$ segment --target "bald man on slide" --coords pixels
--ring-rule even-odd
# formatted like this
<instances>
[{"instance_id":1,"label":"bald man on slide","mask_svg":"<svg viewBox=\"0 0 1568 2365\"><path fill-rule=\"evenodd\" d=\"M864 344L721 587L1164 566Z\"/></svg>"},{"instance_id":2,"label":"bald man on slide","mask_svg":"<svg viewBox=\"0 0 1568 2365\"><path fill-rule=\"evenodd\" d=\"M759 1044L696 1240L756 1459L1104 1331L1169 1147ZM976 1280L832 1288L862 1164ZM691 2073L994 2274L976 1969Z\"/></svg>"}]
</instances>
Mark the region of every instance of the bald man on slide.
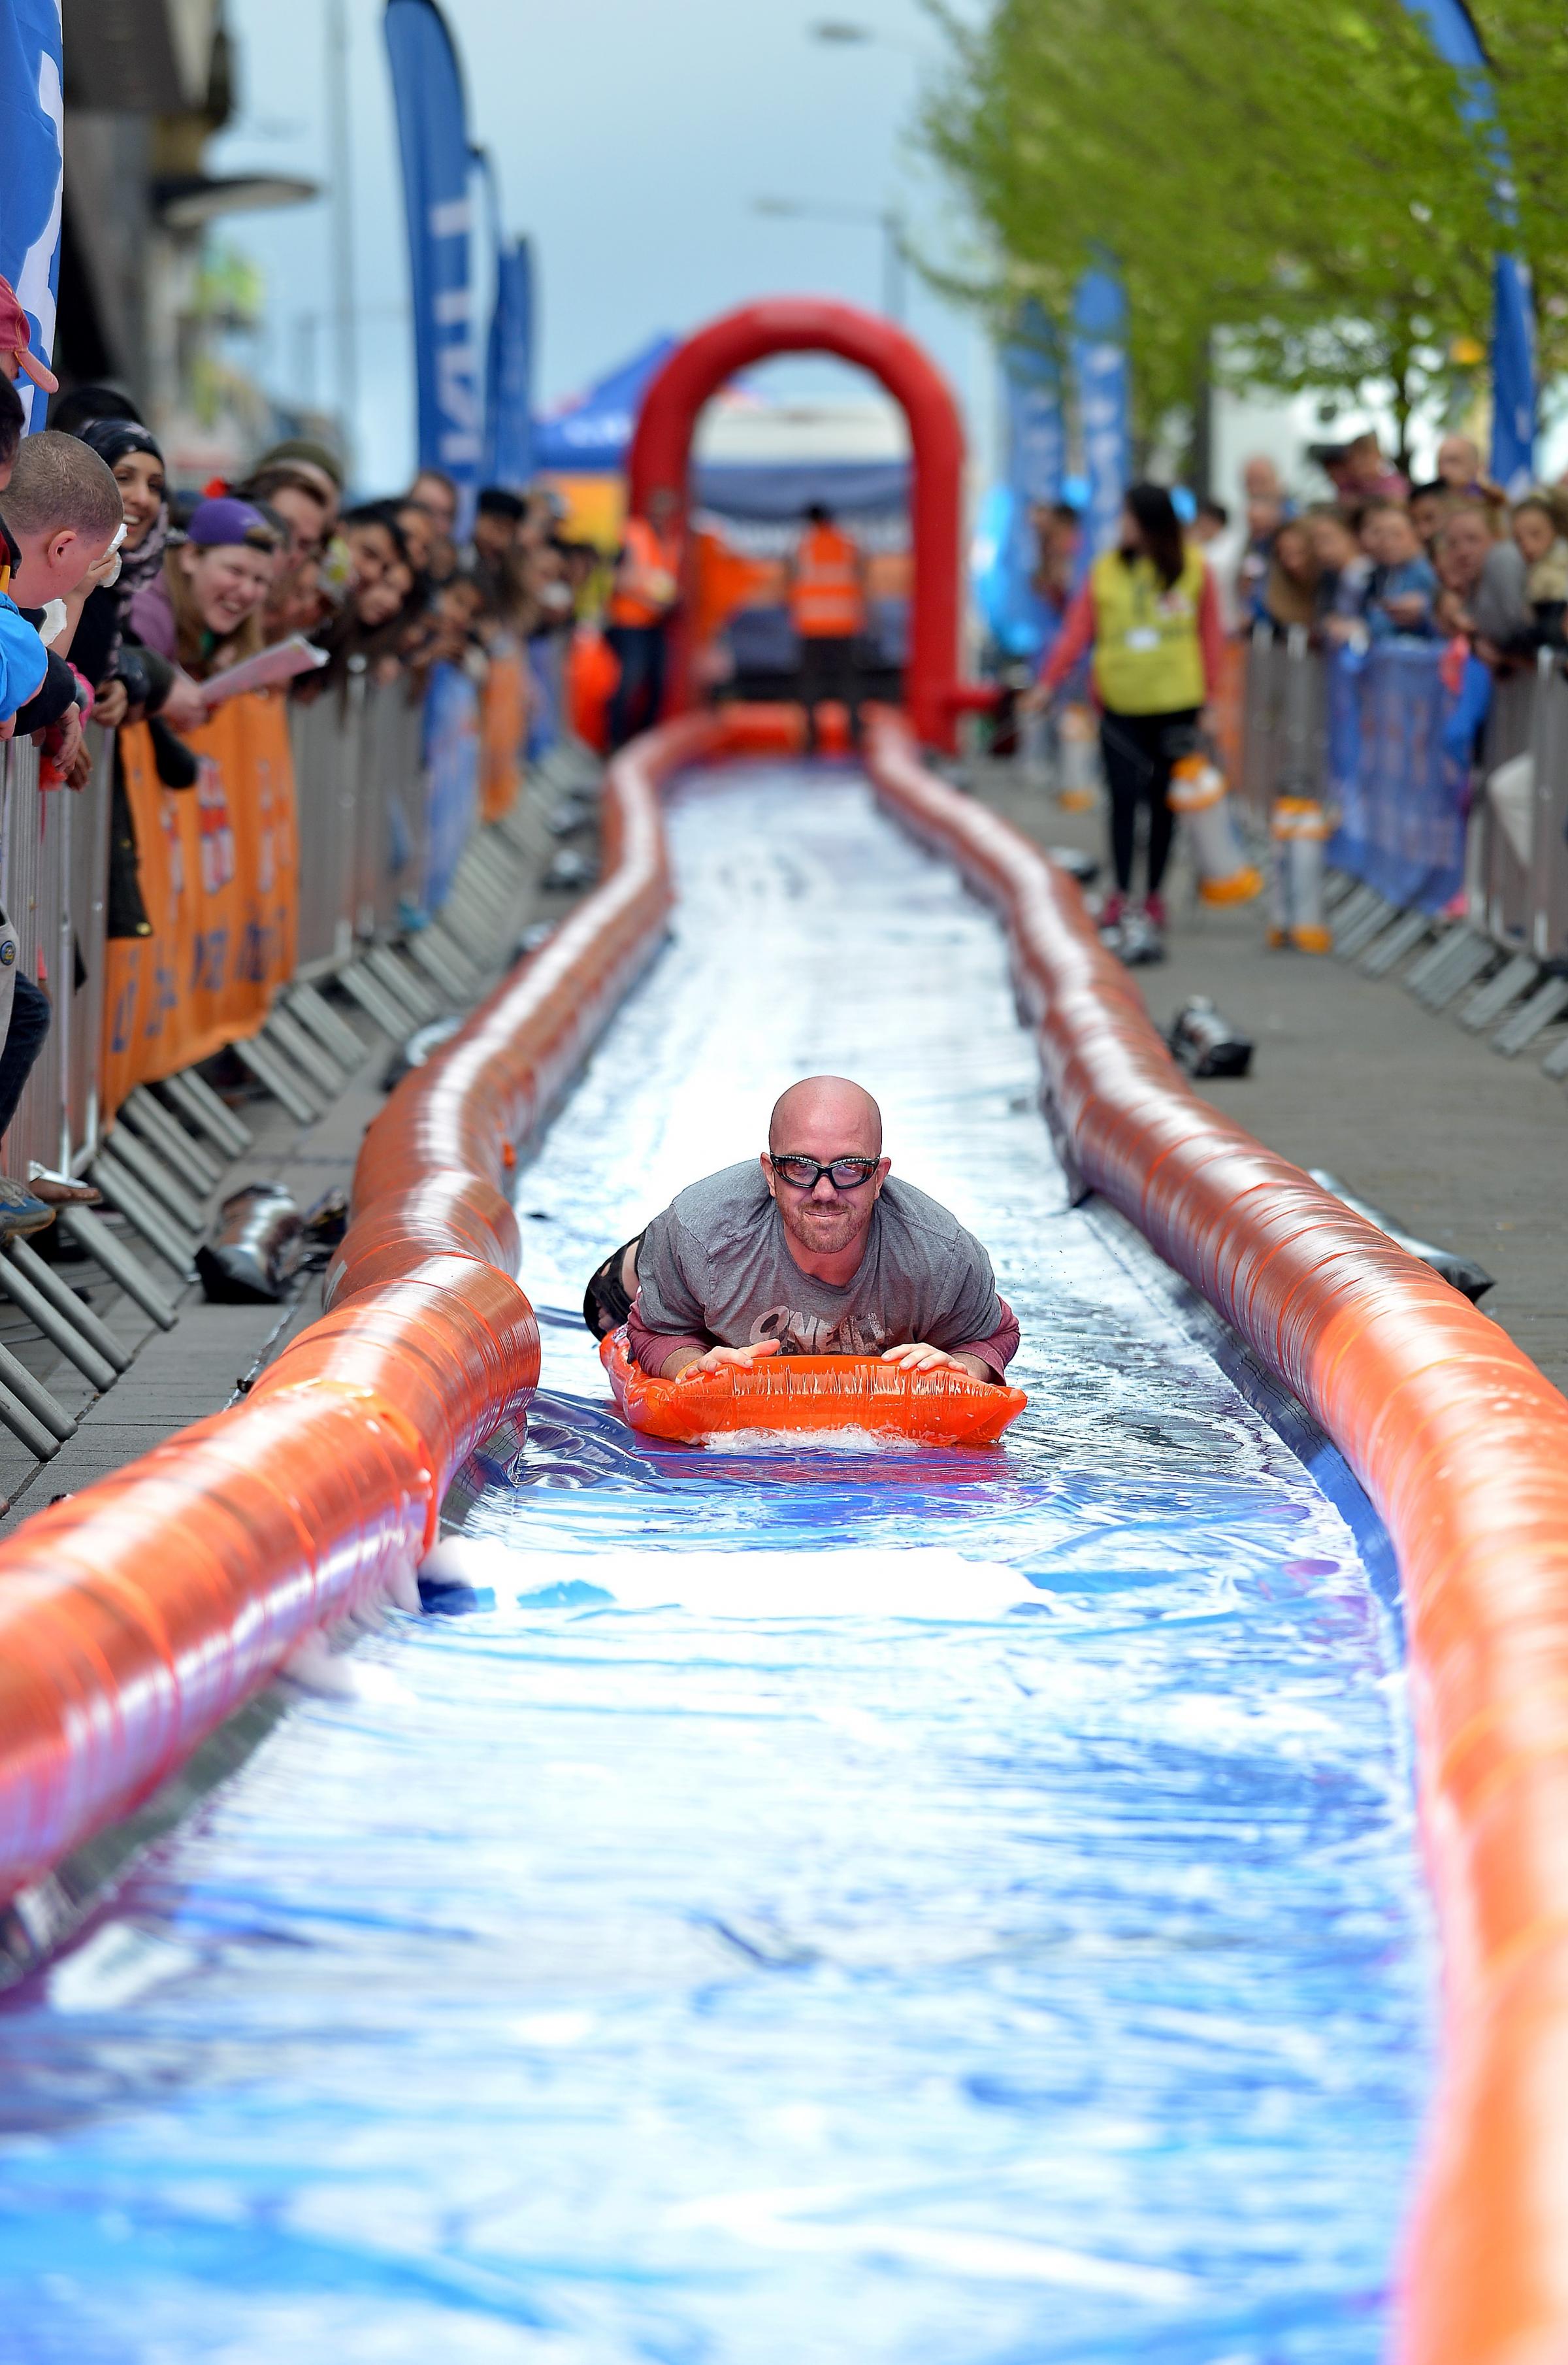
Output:
<instances>
[{"instance_id":1,"label":"bald man on slide","mask_svg":"<svg viewBox=\"0 0 1568 2365\"><path fill-rule=\"evenodd\" d=\"M688 1186L621 1257L637 1283L627 1321L631 1354L649 1373L675 1378L729 1366L745 1368L775 1354L871 1354L912 1372L955 1368L982 1381L1000 1382L1019 1341L1018 1324L996 1290L987 1252L949 1212L913 1186L890 1178L878 1104L863 1088L844 1078L819 1075L791 1085L772 1110L767 1152Z\"/></svg>"}]
</instances>

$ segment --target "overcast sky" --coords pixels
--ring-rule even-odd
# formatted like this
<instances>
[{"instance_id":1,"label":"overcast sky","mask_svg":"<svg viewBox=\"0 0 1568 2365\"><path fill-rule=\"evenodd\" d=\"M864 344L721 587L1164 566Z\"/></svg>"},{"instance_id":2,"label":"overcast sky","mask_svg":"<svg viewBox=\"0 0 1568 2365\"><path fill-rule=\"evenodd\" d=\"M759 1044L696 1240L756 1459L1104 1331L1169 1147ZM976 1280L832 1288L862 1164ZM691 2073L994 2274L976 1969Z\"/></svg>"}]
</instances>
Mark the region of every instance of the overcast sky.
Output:
<instances>
[{"instance_id":1,"label":"overcast sky","mask_svg":"<svg viewBox=\"0 0 1568 2365\"><path fill-rule=\"evenodd\" d=\"M916 155L912 131L919 91L940 56L940 38L917 0L445 0L467 81L471 134L498 159L507 228L533 236L542 304L537 391L546 402L591 381L660 331L683 331L748 296L819 291L875 307L881 294L881 241L875 225L762 218L752 207L759 196L907 210L916 238L950 258L958 252L953 202ZM388 484L406 476L413 443L405 239L380 0L349 0L361 396L357 428L363 480ZM240 115L211 152L215 171L257 168L329 179L322 0L226 0L238 53ZM334 398L327 209L317 206L232 219L223 233L263 267L269 295L260 371L268 383L306 392L313 342L316 398ZM989 434L992 371L975 324L909 276L908 323L941 363L983 434ZM879 43L848 48L811 39L809 28L829 15L875 29ZM826 364L778 364L781 380L826 386Z\"/></svg>"}]
</instances>

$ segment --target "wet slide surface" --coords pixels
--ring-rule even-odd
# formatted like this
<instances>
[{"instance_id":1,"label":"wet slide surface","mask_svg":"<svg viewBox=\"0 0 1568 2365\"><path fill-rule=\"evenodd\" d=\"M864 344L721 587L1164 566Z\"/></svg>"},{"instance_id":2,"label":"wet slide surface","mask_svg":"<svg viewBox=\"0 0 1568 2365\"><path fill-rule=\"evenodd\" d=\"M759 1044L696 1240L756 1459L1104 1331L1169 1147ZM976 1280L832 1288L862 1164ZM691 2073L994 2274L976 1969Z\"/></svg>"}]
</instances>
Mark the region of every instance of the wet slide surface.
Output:
<instances>
[{"instance_id":1,"label":"wet slide surface","mask_svg":"<svg viewBox=\"0 0 1568 2365\"><path fill-rule=\"evenodd\" d=\"M0 2008L0 2353L39 2365L541 2360L986 2365L1158 2359L1160 2365L1372 2365L1430 2057L1431 1950L1414 1844L1398 1637L1337 1510L1179 1319L1168 1281L1142 1244L1065 1204L991 917L881 816L854 778L758 768L698 779L672 805L678 932L521 1178L527 1284L541 1308L574 1309L588 1270L690 1178L756 1149L780 1084L824 1067L855 1074L882 1100L893 1162L981 1234L1023 1326L1027 1415L988 1452L644 1446L615 1422L587 1333L547 1319L543 1386L516 1466L471 1471L492 1607L463 1618L392 1621L354 1655L359 1698L302 1702L224 1794L140 1871L86 1944Z\"/></svg>"}]
</instances>

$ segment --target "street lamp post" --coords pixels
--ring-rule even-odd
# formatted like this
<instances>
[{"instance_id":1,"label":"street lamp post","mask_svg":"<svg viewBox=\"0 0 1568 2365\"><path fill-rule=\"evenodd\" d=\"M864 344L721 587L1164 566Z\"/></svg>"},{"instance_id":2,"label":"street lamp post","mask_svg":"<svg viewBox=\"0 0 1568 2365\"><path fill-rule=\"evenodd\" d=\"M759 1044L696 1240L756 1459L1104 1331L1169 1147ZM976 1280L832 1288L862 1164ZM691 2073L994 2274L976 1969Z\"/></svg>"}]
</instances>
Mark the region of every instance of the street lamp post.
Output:
<instances>
[{"instance_id":1,"label":"street lamp post","mask_svg":"<svg viewBox=\"0 0 1568 2365\"><path fill-rule=\"evenodd\" d=\"M753 211L772 218L816 219L878 227L882 236L882 308L887 317L902 326L904 318L906 240L902 216L894 208L818 203L813 201L768 196L754 199Z\"/></svg>"}]
</instances>

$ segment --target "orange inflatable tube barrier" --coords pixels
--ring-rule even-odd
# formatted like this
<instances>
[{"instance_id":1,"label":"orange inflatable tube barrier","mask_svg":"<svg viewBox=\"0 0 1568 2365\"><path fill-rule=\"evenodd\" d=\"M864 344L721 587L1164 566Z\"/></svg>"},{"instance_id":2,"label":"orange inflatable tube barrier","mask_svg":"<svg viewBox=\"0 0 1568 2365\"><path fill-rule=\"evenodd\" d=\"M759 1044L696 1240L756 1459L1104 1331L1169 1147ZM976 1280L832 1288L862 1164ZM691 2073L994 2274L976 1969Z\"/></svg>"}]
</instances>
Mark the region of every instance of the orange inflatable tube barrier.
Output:
<instances>
[{"instance_id":1,"label":"orange inflatable tube barrier","mask_svg":"<svg viewBox=\"0 0 1568 2365\"><path fill-rule=\"evenodd\" d=\"M869 769L885 804L952 858L1006 916L1022 1003L1038 1031L1049 1109L1070 1171L1116 1205L1257 1350L1331 1435L1383 1516L1403 1572L1423 1820L1446 1946L1445 2070L1401 2279L1395 2351L1403 2365L1560 2365L1568 2356L1568 1404L1497 1328L1425 1267L1193 1094L1170 1062L1129 975L1101 948L1074 884L1006 824L926 771L902 721L873 722ZM355 1173L353 1224L329 1273L329 1312L286 1349L243 1402L26 1523L0 1546L0 1901L148 1794L314 1630L407 1581L431 1536L448 1478L474 1444L528 1401L539 1370L538 1333L523 1289L507 1173L660 938L671 898L657 805L662 776L704 757L790 745L798 717L756 710L669 723L616 759L605 782L602 883L430 1063L405 1080L367 1134Z\"/></svg>"},{"instance_id":2,"label":"orange inflatable tube barrier","mask_svg":"<svg viewBox=\"0 0 1568 2365\"><path fill-rule=\"evenodd\" d=\"M604 799L604 880L531 961L509 976L433 1061L405 1079L366 1135L355 1172L352 1224L328 1273L327 1312L282 1351L242 1402L29 1519L0 1546L0 1901L7 1900L157 1788L214 1729L274 1675L308 1636L389 1592L408 1602L450 1477L474 1446L528 1402L539 1375L538 1327L517 1278L521 1239L504 1184L518 1145L538 1125L661 936L670 900L655 784L662 771L723 743L720 726L700 721L669 726L611 768Z\"/></svg>"},{"instance_id":3,"label":"orange inflatable tube barrier","mask_svg":"<svg viewBox=\"0 0 1568 2365\"><path fill-rule=\"evenodd\" d=\"M1004 822L924 769L903 723L883 717L873 725L870 767L879 796L914 832L947 854L1007 918L1019 994L1037 1031L1053 1124L1076 1175L1126 1215L1307 1406L1354 1470L1390 1532L1402 1574L1424 1832L1445 1946L1445 2061L1401 2274L1394 2354L1406 2365L1562 2365L1568 2357L1568 1402L1496 1327L1430 1271L1192 1093L1165 1051L1131 977L1098 943L1075 885Z\"/></svg>"},{"instance_id":4,"label":"orange inflatable tube barrier","mask_svg":"<svg viewBox=\"0 0 1568 2365\"><path fill-rule=\"evenodd\" d=\"M979 1381L958 1371L910 1373L869 1356L782 1356L765 1359L749 1370L731 1368L672 1381L649 1375L633 1363L623 1327L603 1339L599 1351L615 1399L629 1425L643 1433L687 1444L738 1431L817 1432L849 1429L935 1445L992 1444L1026 1407L1027 1396L1016 1389Z\"/></svg>"}]
</instances>

